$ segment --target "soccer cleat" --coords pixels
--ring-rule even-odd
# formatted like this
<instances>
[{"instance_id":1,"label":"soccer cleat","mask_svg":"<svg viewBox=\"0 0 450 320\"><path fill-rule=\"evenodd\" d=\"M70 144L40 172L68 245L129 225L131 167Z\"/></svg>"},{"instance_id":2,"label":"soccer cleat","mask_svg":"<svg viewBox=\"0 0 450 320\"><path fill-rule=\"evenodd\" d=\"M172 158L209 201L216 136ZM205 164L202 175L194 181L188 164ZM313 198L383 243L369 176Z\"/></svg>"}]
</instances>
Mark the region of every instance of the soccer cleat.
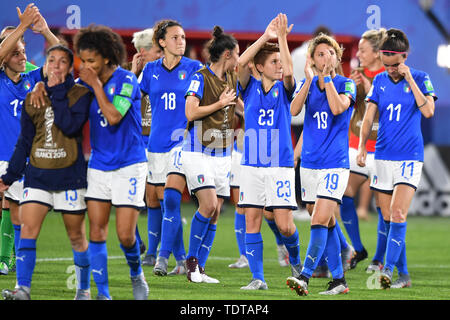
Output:
<instances>
[{"instance_id":1,"label":"soccer cleat","mask_svg":"<svg viewBox=\"0 0 450 320\"><path fill-rule=\"evenodd\" d=\"M240 288L242 290L268 290L268 287L266 283L259 279L252 279L252 281L247 285Z\"/></svg>"},{"instance_id":2,"label":"soccer cleat","mask_svg":"<svg viewBox=\"0 0 450 320\"><path fill-rule=\"evenodd\" d=\"M142 271L138 276L132 277L131 278L132 285L133 289L133 295L135 300L146 300L148 299L149 291L149 287L145 279L144 274Z\"/></svg>"},{"instance_id":3,"label":"soccer cleat","mask_svg":"<svg viewBox=\"0 0 450 320\"><path fill-rule=\"evenodd\" d=\"M350 245L348 245L347 248L341 251L341 255L343 270L345 272L350 269L350 265L352 257L355 255L355 251L353 247Z\"/></svg>"},{"instance_id":4,"label":"soccer cleat","mask_svg":"<svg viewBox=\"0 0 450 320\"><path fill-rule=\"evenodd\" d=\"M239 269L241 268L245 268L249 266L248 261L248 260L245 255L241 255L238 260L234 263L229 265L228 267L231 268L235 268Z\"/></svg>"},{"instance_id":5,"label":"soccer cleat","mask_svg":"<svg viewBox=\"0 0 450 320\"><path fill-rule=\"evenodd\" d=\"M388 269L385 268L381 271L379 280L382 288L384 289L388 289L391 287L392 279L392 271L391 271Z\"/></svg>"},{"instance_id":6,"label":"soccer cleat","mask_svg":"<svg viewBox=\"0 0 450 320\"><path fill-rule=\"evenodd\" d=\"M9 271L8 265L6 263L2 262L0 262L0 275L8 275Z\"/></svg>"},{"instance_id":7,"label":"soccer cleat","mask_svg":"<svg viewBox=\"0 0 450 320\"><path fill-rule=\"evenodd\" d=\"M300 274L300 277L296 278L297 277L288 277L287 280L286 284L292 289L290 290L295 290L298 295L300 296L304 296L308 295L308 279Z\"/></svg>"},{"instance_id":8,"label":"soccer cleat","mask_svg":"<svg viewBox=\"0 0 450 320\"><path fill-rule=\"evenodd\" d=\"M329 270L327 265L326 264L324 265L318 265L314 271L312 275L313 278L329 278L331 277L331 273Z\"/></svg>"},{"instance_id":9,"label":"soccer cleat","mask_svg":"<svg viewBox=\"0 0 450 320\"><path fill-rule=\"evenodd\" d=\"M76 296L75 294L74 300L91 300L90 289L77 289L76 292Z\"/></svg>"},{"instance_id":10,"label":"soccer cleat","mask_svg":"<svg viewBox=\"0 0 450 320\"><path fill-rule=\"evenodd\" d=\"M289 266L289 254L284 244L280 244L282 245L277 245L278 262L281 267L285 267Z\"/></svg>"},{"instance_id":11,"label":"soccer cleat","mask_svg":"<svg viewBox=\"0 0 450 320\"><path fill-rule=\"evenodd\" d=\"M96 298L96 300L112 300L112 297L108 297L102 294L98 294Z\"/></svg>"},{"instance_id":12,"label":"soccer cleat","mask_svg":"<svg viewBox=\"0 0 450 320\"><path fill-rule=\"evenodd\" d=\"M143 266L155 266L156 260L155 256L153 255L146 255L143 260L142 263Z\"/></svg>"},{"instance_id":13,"label":"soccer cleat","mask_svg":"<svg viewBox=\"0 0 450 320\"><path fill-rule=\"evenodd\" d=\"M296 265L291 265L291 269L292 277L298 278L300 276L301 272L301 271L303 267L301 263L300 263Z\"/></svg>"},{"instance_id":14,"label":"soccer cleat","mask_svg":"<svg viewBox=\"0 0 450 320\"><path fill-rule=\"evenodd\" d=\"M170 276L178 275L182 275L186 274L185 264L185 260L179 260L181 261L177 261L177 263L174 269L169 273L167 274Z\"/></svg>"},{"instance_id":15,"label":"soccer cleat","mask_svg":"<svg viewBox=\"0 0 450 320\"><path fill-rule=\"evenodd\" d=\"M350 261L350 269L352 269L356 268L357 264L368 257L368 254L365 248L364 247L362 251L355 251L355 253L351 260Z\"/></svg>"},{"instance_id":16,"label":"soccer cleat","mask_svg":"<svg viewBox=\"0 0 450 320\"><path fill-rule=\"evenodd\" d=\"M366 269L366 271L370 272L374 272L381 271L383 269L383 265L380 261L374 260L373 259Z\"/></svg>"},{"instance_id":17,"label":"soccer cleat","mask_svg":"<svg viewBox=\"0 0 450 320\"><path fill-rule=\"evenodd\" d=\"M392 283L391 288L394 289L404 288L411 287L412 283L411 284L411 279L409 275L410 274L404 274L400 273L398 279Z\"/></svg>"},{"instance_id":18,"label":"soccer cleat","mask_svg":"<svg viewBox=\"0 0 450 320\"><path fill-rule=\"evenodd\" d=\"M319 293L319 294L324 295L329 295L346 294L350 291L345 280L345 278L340 278L342 279L333 279L332 281L328 282L328 289L325 291Z\"/></svg>"},{"instance_id":19,"label":"soccer cleat","mask_svg":"<svg viewBox=\"0 0 450 320\"><path fill-rule=\"evenodd\" d=\"M199 266L199 270L202 278L202 281L203 283L207 283L216 284L221 282L219 280L208 276L205 272L204 268L203 268Z\"/></svg>"},{"instance_id":20,"label":"soccer cleat","mask_svg":"<svg viewBox=\"0 0 450 320\"><path fill-rule=\"evenodd\" d=\"M186 267L185 265L186 270L186 274L188 281L196 283L201 283L203 280L199 270L198 261L198 259L194 257L189 257L191 258L186 259Z\"/></svg>"},{"instance_id":21,"label":"soccer cleat","mask_svg":"<svg viewBox=\"0 0 450 320\"><path fill-rule=\"evenodd\" d=\"M156 260L155 267L154 265L153 273L158 276L165 276L167 275L168 263L168 259L161 256L157 256L159 257Z\"/></svg>"},{"instance_id":22,"label":"soccer cleat","mask_svg":"<svg viewBox=\"0 0 450 320\"><path fill-rule=\"evenodd\" d=\"M31 300L29 292L29 288L26 288L22 286L18 286L20 287L15 290L10 290L6 289L2 291L2 295L5 301L6 300Z\"/></svg>"}]
</instances>

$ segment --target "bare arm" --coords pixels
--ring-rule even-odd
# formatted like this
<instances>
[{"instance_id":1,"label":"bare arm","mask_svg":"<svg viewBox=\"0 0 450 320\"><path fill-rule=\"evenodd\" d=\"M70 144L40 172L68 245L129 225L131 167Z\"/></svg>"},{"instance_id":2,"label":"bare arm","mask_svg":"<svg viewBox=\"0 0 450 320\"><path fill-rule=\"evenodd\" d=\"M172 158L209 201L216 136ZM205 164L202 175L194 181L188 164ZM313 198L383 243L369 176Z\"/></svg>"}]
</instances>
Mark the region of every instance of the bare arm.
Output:
<instances>
[{"instance_id":1,"label":"bare arm","mask_svg":"<svg viewBox=\"0 0 450 320\"><path fill-rule=\"evenodd\" d=\"M360 132L358 151L357 158L357 165L364 167L367 154L366 145L368 139L372 130L372 126L376 115L377 109L377 105L368 101L366 110L364 116L362 126Z\"/></svg>"},{"instance_id":2,"label":"bare arm","mask_svg":"<svg viewBox=\"0 0 450 320\"><path fill-rule=\"evenodd\" d=\"M434 114L435 108L434 98L430 96L426 96L422 93L414 79L411 74L409 67L403 63L399 65L398 70L405 78L405 79L409 84L417 105L418 105L423 116L427 118L431 118Z\"/></svg>"},{"instance_id":3,"label":"bare arm","mask_svg":"<svg viewBox=\"0 0 450 320\"><path fill-rule=\"evenodd\" d=\"M293 28L292 24L288 27L288 22L286 14L279 14L277 18L278 18L278 22L275 24L278 26L277 30L278 42L280 50L280 54L281 62L283 69L283 81L285 89L290 92L294 88L295 84L293 72L293 64L291 55L289 49L287 40L287 36Z\"/></svg>"},{"instance_id":4,"label":"bare arm","mask_svg":"<svg viewBox=\"0 0 450 320\"><path fill-rule=\"evenodd\" d=\"M194 96L187 96L186 100L185 111L186 117L189 122L194 121L200 119L213 113L229 105L235 105L236 93L235 91L226 87L220 96L218 101L212 104L205 106L199 106L200 102L199 98Z\"/></svg>"}]
</instances>

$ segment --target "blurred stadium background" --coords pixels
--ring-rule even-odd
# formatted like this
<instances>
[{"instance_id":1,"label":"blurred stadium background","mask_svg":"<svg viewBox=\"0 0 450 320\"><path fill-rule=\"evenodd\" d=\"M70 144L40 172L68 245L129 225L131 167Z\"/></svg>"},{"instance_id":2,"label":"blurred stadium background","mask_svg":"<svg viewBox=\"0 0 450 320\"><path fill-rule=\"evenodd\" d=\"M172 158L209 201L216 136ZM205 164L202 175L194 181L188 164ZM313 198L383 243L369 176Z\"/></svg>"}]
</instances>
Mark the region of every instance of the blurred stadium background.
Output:
<instances>
[{"instance_id":1,"label":"blurred stadium background","mask_svg":"<svg viewBox=\"0 0 450 320\"><path fill-rule=\"evenodd\" d=\"M129 62L135 52L131 40L134 32L151 27L158 20L168 18L179 20L186 31L187 44L196 52L198 59L202 60L201 51L205 42L210 39L210 32L215 25L221 25L227 33L231 33L239 40L241 51L250 43L258 38L265 29L268 22L279 12L286 13L290 22L295 25L288 38L290 49L294 50L307 40L318 26L323 25L329 28L344 48L343 67L345 75L349 75L352 66L358 63L355 56L360 35L368 29L380 27L389 28L394 27L404 30L410 40L411 51L407 64L417 69L423 70L429 73L438 97L435 116L431 119L422 119L422 129L426 145L424 173L416 196L410 211L412 215L437 215L450 217L450 132L448 125L450 118L450 39L448 30L450 18L450 0L402 0L394 1L356 0L336 1L330 0L314 1L224 0L151 0L106 1L92 0L36 0L35 2L46 19L50 27L69 43L79 27L84 27L92 23L107 25L112 28L122 36L127 47ZM39 66L43 64L45 43L42 37L34 36L30 30L25 35L28 60ZM16 5L23 10L30 1L8 1L0 1L0 26L17 25ZM293 143L296 139L298 127L293 127ZM440 57L438 62L438 48Z\"/></svg>"}]
</instances>

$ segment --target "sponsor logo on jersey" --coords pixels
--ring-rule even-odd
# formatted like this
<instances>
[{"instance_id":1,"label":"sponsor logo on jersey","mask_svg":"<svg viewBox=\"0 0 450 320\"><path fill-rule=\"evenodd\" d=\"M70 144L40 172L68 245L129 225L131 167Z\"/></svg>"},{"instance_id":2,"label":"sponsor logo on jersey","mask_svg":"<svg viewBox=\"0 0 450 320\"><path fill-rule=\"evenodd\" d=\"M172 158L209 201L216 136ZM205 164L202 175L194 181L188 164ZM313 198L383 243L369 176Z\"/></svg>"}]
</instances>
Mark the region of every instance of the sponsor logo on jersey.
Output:
<instances>
[{"instance_id":1,"label":"sponsor logo on jersey","mask_svg":"<svg viewBox=\"0 0 450 320\"><path fill-rule=\"evenodd\" d=\"M430 80L426 80L425 82L424 80L424 84L428 92L429 91L434 91L433 85L432 84Z\"/></svg>"},{"instance_id":2,"label":"sponsor logo on jersey","mask_svg":"<svg viewBox=\"0 0 450 320\"><path fill-rule=\"evenodd\" d=\"M121 95L126 96L131 98L133 92L134 86L131 84L127 83L123 83L122 88L120 94Z\"/></svg>"},{"instance_id":3,"label":"sponsor logo on jersey","mask_svg":"<svg viewBox=\"0 0 450 320\"><path fill-rule=\"evenodd\" d=\"M351 94L355 94L355 87L353 82L346 82L345 85L345 90L351 93Z\"/></svg>"}]
</instances>

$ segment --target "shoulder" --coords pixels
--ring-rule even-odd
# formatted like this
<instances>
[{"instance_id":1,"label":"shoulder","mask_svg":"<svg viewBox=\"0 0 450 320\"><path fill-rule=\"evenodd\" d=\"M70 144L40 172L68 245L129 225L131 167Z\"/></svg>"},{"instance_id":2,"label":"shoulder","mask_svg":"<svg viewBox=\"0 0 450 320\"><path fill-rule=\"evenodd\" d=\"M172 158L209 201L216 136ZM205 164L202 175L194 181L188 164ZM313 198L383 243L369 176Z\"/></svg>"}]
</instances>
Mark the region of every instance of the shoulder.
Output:
<instances>
[{"instance_id":1,"label":"shoulder","mask_svg":"<svg viewBox=\"0 0 450 320\"><path fill-rule=\"evenodd\" d=\"M203 66L203 64L199 61L191 59L186 57L182 57L182 61L181 59L182 64L196 71L202 68Z\"/></svg>"},{"instance_id":2,"label":"shoulder","mask_svg":"<svg viewBox=\"0 0 450 320\"><path fill-rule=\"evenodd\" d=\"M410 71L413 78L418 79L425 79L425 78L429 79L429 75L426 72L412 68L410 66Z\"/></svg>"}]
</instances>

